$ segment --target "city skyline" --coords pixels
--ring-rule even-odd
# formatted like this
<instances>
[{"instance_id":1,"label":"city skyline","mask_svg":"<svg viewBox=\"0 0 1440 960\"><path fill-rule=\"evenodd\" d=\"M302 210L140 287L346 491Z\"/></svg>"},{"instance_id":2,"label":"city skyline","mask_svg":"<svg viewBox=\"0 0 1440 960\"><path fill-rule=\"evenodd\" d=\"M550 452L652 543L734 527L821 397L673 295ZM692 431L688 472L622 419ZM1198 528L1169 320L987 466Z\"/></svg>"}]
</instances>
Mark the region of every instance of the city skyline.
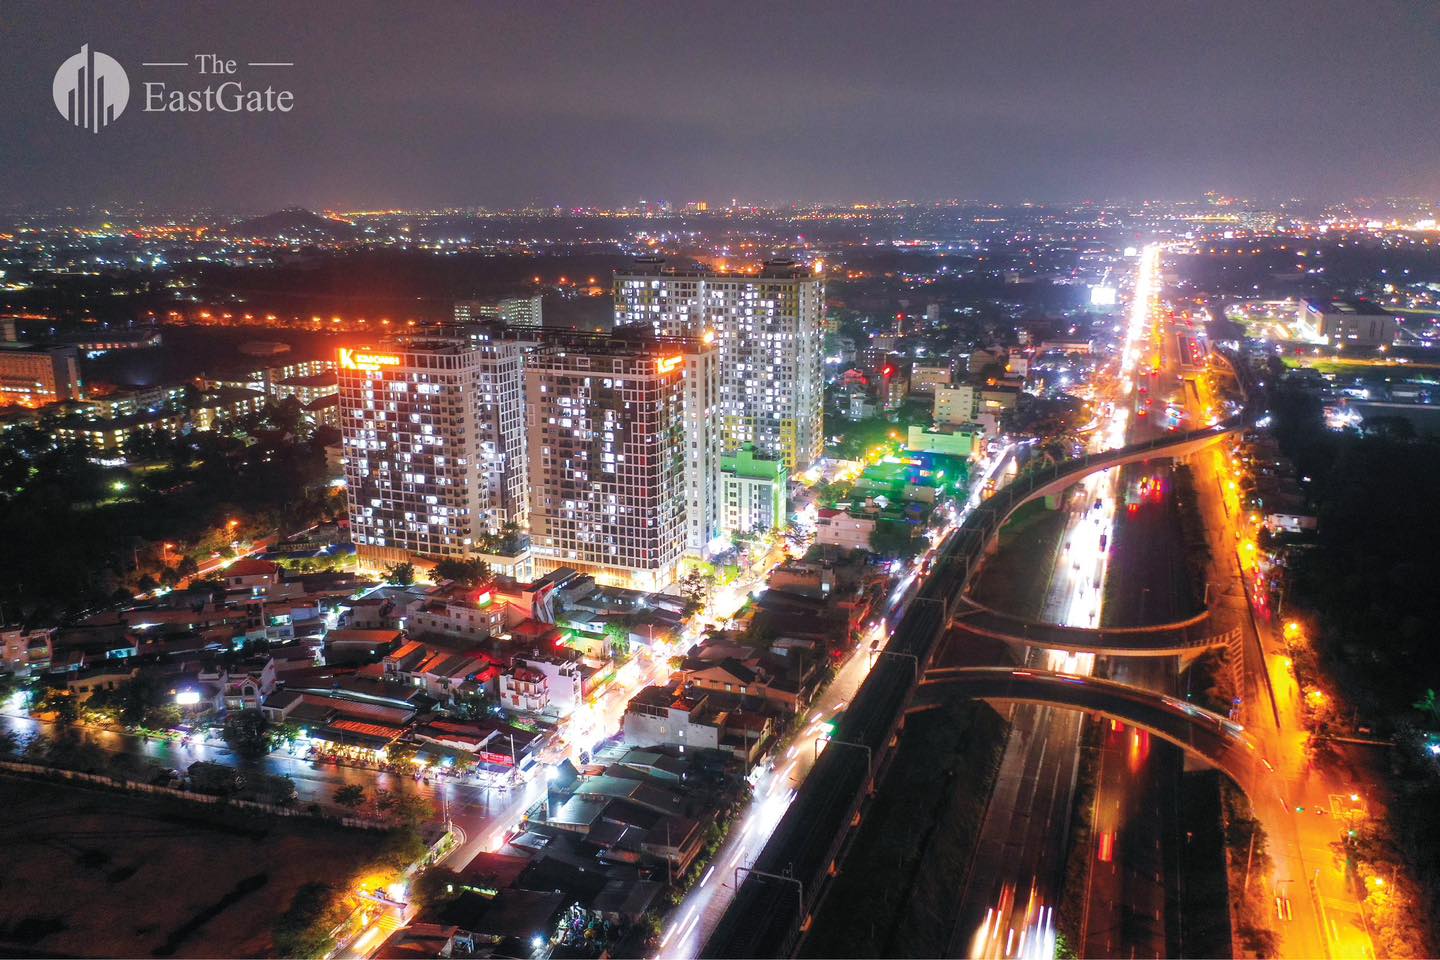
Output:
<instances>
[{"instance_id":1,"label":"city skyline","mask_svg":"<svg viewBox=\"0 0 1440 960\"><path fill-rule=\"evenodd\" d=\"M378 960L812 958L1039 960L1201 957L1355 960L1440 957L1440 550L1440 258L1440 6L1433 0L1010 0L587 2L281 0L12 0L0 8L0 800L0 955Z\"/></svg>"}]
</instances>

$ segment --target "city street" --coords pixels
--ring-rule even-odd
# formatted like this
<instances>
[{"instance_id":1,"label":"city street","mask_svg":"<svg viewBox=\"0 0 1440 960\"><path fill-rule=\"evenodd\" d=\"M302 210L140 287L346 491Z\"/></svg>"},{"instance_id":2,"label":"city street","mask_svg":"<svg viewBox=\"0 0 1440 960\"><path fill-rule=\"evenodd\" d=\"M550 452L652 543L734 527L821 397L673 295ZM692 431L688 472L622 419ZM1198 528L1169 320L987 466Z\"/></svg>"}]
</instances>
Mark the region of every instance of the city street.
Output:
<instances>
[{"instance_id":1,"label":"city street","mask_svg":"<svg viewBox=\"0 0 1440 960\"><path fill-rule=\"evenodd\" d=\"M756 781L752 801L735 823L709 869L698 883L669 915L657 957L687 960L697 955L732 900L737 882L736 871L753 863L786 810L796 788L803 782L820 751L825 749L823 724L844 708L864 680L876 658L869 642L863 641L839 669L827 689L806 715L801 733ZM980 501L984 487L1011 466L1014 449L1008 445L997 451L976 473L968 500L951 524L957 526ZM893 585L887 597L883 631L894 625L919 586L919 563ZM883 647L883 633L868 639ZM946 531L942 531L934 540L940 543Z\"/></svg>"},{"instance_id":2,"label":"city street","mask_svg":"<svg viewBox=\"0 0 1440 960\"><path fill-rule=\"evenodd\" d=\"M1362 958L1375 956L1355 894L1349 889L1328 845L1342 833L1333 817L1314 813L1315 809L1329 809L1331 795L1348 795L1353 785L1308 765L1299 691L1274 622L1266 610L1257 615L1239 555L1242 520L1222 448L1190 458L1200 510L1211 549L1207 588L1217 631L1238 628L1242 633L1245 657L1244 716L1264 755L1274 758L1281 793L1250 796L1254 812L1267 832L1274 869L1268 880L1272 895L1289 898L1290 919L1274 918L1284 956ZM1182 346L1190 333L1172 319L1165 322L1160 340L1165 370L1178 377L1177 400L1193 423L1213 417L1220 404Z\"/></svg>"},{"instance_id":3,"label":"city street","mask_svg":"<svg viewBox=\"0 0 1440 960\"><path fill-rule=\"evenodd\" d=\"M295 782L298 805L316 803L335 813L346 812L333 802L336 789L348 785L359 785L372 795L378 789L424 797L433 803L438 815L448 814L469 840L463 850L453 855L463 865L476 850L494 847L527 806L544 790L533 781L518 788L503 789L467 782L405 776L383 771L319 762L277 751L255 760L239 758L225 744L157 740L114 731L76 728L77 735L85 742L112 753L126 754L184 773L191 763L203 760L288 778ZM11 733L22 746L35 737L56 737L57 725L10 712L0 713L0 728Z\"/></svg>"}]
</instances>

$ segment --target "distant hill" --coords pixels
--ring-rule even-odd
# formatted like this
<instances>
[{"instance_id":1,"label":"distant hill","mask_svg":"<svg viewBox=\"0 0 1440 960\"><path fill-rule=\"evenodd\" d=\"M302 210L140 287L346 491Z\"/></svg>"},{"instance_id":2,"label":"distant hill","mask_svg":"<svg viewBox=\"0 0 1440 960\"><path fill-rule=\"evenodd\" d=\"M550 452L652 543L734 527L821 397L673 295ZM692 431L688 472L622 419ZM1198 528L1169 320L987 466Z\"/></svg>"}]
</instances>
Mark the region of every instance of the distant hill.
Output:
<instances>
[{"instance_id":1,"label":"distant hill","mask_svg":"<svg viewBox=\"0 0 1440 960\"><path fill-rule=\"evenodd\" d=\"M238 221L226 229L226 233L238 237L294 242L330 242L356 239L360 233L354 225L343 220L333 219L303 208L288 208L277 212Z\"/></svg>"}]
</instances>

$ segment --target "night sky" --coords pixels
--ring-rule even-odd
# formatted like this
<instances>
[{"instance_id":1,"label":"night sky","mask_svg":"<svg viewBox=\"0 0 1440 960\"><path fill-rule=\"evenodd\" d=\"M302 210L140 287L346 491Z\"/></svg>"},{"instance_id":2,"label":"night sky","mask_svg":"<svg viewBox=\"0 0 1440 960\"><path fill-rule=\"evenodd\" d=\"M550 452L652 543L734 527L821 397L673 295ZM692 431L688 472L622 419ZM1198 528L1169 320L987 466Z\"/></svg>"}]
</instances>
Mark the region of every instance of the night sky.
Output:
<instances>
[{"instance_id":1,"label":"night sky","mask_svg":"<svg viewBox=\"0 0 1440 960\"><path fill-rule=\"evenodd\" d=\"M1182 198L1213 190L1246 196L1342 199L1359 196L1440 194L1440 4L1381 0L945 2L588 3L72 2L4 0L0 17L0 204L33 207L113 201L255 213L290 205L338 208L616 204L640 200L830 201L945 198L994 199ZM240 68L242 84L293 89L296 109L287 116L141 113L146 79L197 89L206 81L191 69L140 67L141 61L176 61L204 51L243 61L294 61L292 68ZM133 85L130 106L114 125L96 134L69 127L51 102L51 85L57 66L87 42L123 63Z\"/></svg>"}]
</instances>

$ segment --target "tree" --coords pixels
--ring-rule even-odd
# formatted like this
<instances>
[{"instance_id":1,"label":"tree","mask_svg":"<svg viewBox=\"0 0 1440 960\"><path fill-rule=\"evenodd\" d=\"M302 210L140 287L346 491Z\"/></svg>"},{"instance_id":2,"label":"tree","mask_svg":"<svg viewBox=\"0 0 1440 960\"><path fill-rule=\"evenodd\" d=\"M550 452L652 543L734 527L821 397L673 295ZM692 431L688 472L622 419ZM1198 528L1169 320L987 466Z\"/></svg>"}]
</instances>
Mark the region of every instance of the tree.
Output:
<instances>
[{"instance_id":1,"label":"tree","mask_svg":"<svg viewBox=\"0 0 1440 960\"><path fill-rule=\"evenodd\" d=\"M449 580L469 586L475 586L488 580L491 574L488 564L475 557L465 558L446 558L436 563L433 572L437 579Z\"/></svg>"},{"instance_id":2,"label":"tree","mask_svg":"<svg viewBox=\"0 0 1440 960\"><path fill-rule=\"evenodd\" d=\"M119 710L119 721L128 726L146 724L156 717L158 711L173 704L167 696L167 690L154 674L142 672L118 688L116 700Z\"/></svg>"},{"instance_id":3,"label":"tree","mask_svg":"<svg viewBox=\"0 0 1440 960\"><path fill-rule=\"evenodd\" d=\"M708 601L715 581L715 576L713 572L708 574L697 567L680 580L679 585L681 596L690 604L697 608L703 608Z\"/></svg>"},{"instance_id":4,"label":"tree","mask_svg":"<svg viewBox=\"0 0 1440 960\"><path fill-rule=\"evenodd\" d=\"M398 562L385 567L384 575L387 583L397 586L409 586L415 582L415 569L413 564L409 562Z\"/></svg>"},{"instance_id":5,"label":"tree","mask_svg":"<svg viewBox=\"0 0 1440 960\"><path fill-rule=\"evenodd\" d=\"M301 728L293 722L286 720L272 726L268 734L271 745L275 748L292 744L300 738Z\"/></svg>"},{"instance_id":6,"label":"tree","mask_svg":"<svg viewBox=\"0 0 1440 960\"><path fill-rule=\"evenodd\" d=\"M363 805L366 799L366 792L362 786L355 784L348 784L338 788L335 792L334 799L337 804L352 811Z\"/></svg>"},{"instance_id":7,"label":"tree","mask_svg":"<svg viewBox=\"0 0 1440 960\"><path fill-rule=\"evenodd\" d=\"M465 719L479 719L489 714L492 704L483 687L469 691L457 693L452 702L452 708L456 714Z\"/></svg>"},{"instance_id":8,"label":"tree","mask_svg":"<svg viewBox=\"0 0 1440 960\"><path fill-rule=\"evenodd\" d=\"M605 626L603 632L611 651L613 657L619 659L628 656L630 652L630 631L626 625L618 621L610 621Z\"/></svg>"},{"instance_id":9,"label":"tree","mask_svg":"<svg viewBox=\"0 0 1440 960\"><path fill-rule=\"evenodd\" d=\"M222 736L226 743L241 756L255 758L263 755L269 750L268 721L258 709L246 709L230 714L225 720Z\"/></svg>"},{"instance_id":10,"label":"tree","mask_svg":"<svg viewBox=\"0 0 1440 960\"><path fill-rule=\"evenodd\" d=\"M401 766L410 766L414 764L418 751L413 745L395 741L386 748L386 758L390 763Z\"/></svg>"},{"instance_id":11,"label":"tree","mask_svg":"<svg viewBox=\"0 0 1440 960\"><path fill-rule=\"evenodd\" d=\"M78 701L76 696L66 689L53 688L48 690L36 705L36 711L44 713L54 712L57 723L68 726L76 722L78 718Z\"/></svg>"},{"instance_id":12,"label":"tree","mask_svg":"<svg viewBox=\"0 0 1440 960\"><path fill-rule=\"evenodd\" d=\"M904 558L914 555L918 549L918 543L909 524L903 521L878 520L870 536L870 547L873 552L883 557Z\"/></svg>"},{"instance_id":13,"label":"tree","mask_svg":"<svg viewBox=\"0 0 1440 960\"><path fill-rule=\"evenodd\" d=\"M274 951L278 956L304 958L316 957L326 954L334 943L331 933L346 917L344 890L332 885L318 882L305 884L296 893L288 909L273 923L272 932Z\"/></svg>"}]
</instances>

